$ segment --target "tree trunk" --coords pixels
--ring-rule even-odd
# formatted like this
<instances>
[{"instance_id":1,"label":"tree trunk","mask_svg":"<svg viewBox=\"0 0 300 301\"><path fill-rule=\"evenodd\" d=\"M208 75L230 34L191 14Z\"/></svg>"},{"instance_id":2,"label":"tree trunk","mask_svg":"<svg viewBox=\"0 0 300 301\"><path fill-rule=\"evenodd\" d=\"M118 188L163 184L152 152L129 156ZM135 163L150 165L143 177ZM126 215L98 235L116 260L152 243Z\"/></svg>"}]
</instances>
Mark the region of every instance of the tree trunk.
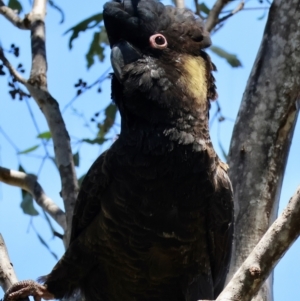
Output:
<instances>
[{"instance_id":1,"label":"tree trunk","mask_svg":"<svg viewBox=\"0 0 300 301\"><path fill-rule=\"evenodd\" d=\"M296 104L299 97L300 87L300 0L274 0L271 7L262 42L244 94L234 129L229 154L230 177L234 188L235 216L235 239L228 281L252 250L277 216L278 206L284 173L298 112ZM254 300L272 301L273 297L272 284L273 276L271 275Z\"/></svg>"}]
</instances>

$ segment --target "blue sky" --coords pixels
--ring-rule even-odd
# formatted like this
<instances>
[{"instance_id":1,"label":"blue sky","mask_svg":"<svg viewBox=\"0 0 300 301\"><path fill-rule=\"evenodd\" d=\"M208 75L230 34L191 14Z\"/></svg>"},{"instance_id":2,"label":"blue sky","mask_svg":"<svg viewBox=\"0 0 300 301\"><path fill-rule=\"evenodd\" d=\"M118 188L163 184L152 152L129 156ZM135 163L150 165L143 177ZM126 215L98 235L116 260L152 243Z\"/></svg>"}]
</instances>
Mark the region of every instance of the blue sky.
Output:
<instances>
[{"instance_id":1,"label":"blue sky","mask_svg":"<svg viewBox=\"0 0 300 301\"><path fill-rule=\"evenodd\" d=\"M220 104L226 120L220 124L216 122L212 123L211 133L215 147L221 156L221 151L218 145L219 138L224 148L228 150L232 130L244 89L260 43L266 19L258 20L263 14L262 10L242 11L230 19L223 28L213 35L213 44L237 55L242 62L243 67L236 69L231 68L225 61L211 54L212 58L218 69L216 75ZM102 64L97 63L87 72L84 56L92 37L93 31L82 34L74 42L72 51L68 49L68 35L62 34L81 20L101 11L104 1L92 0L85 2L74 0L71 6L64 1L61 6L66 13L64 24L59 24L60 14L49 7L46 24L47 28L48 82L49 90L63 108L75 95L74 85L81 77L90 84L109 67L109 59ZM56 261L49 252L39 241L30 224L30 217L22 213L20 206L21 194L19 189L0 183L0 231L3 235L19 279L34 279L49 272ZM44 132L48 130L45 120L34 100L24 101L12 100L7 92L6 77L0 77L0 127L10 138L17 147L21 151L39 143L37 138L38 132ZM77 172L78 176L84 174L99 154L104 150L105 146L99 147L76 144L76 138L93 138L98 129L92 123L90 127L85 126L85 120L89 120L94 113L104 108L110 100L110 83L107 79L102 85L102 93L99 94L92 90L79 97L64 114L67 127L72 138L74 153L80 149L81 159ZM286 300L300 294L299 256L300 246L297 241L276 268L275 279L275 300ZM0 41L6 50L12 42L21 47L21 56L17 59L9 56L13 64L23 63L28 77L31 59L29 32L17 30L0 16ZM17 169L20 162L27 172L37 174L41 167L41 159L24 155L16 156L16 150L0 132L0 165L8 168ZM285 176L279 212L280 213L300 182L299 172L300 166L300 143L294 139ZM59 195L60 183L58 172L52 161L47 159L39 174L39 181L48 195L61 206L63 206ZM61 241L53 237L42 214L31 221L35 228L59 257L64 253ZM261 5L255 0L246 1L246 7L268 6L265 4ZM28 105L33 112L38 126L37 130L30 116ZM41 147L31 154L43 157L44 151ZM300 136L300 127L298 121L295 138ZM24 0L25 12L30 10L28 2ZM211 116L216 108L213 103ZM214 1L206 1L210 7ZM105 53L109 58L109 49ZM75 111L80 112L81 117ZM233 1L235 5L239 2Z\"/></svg>"}]
</instances>

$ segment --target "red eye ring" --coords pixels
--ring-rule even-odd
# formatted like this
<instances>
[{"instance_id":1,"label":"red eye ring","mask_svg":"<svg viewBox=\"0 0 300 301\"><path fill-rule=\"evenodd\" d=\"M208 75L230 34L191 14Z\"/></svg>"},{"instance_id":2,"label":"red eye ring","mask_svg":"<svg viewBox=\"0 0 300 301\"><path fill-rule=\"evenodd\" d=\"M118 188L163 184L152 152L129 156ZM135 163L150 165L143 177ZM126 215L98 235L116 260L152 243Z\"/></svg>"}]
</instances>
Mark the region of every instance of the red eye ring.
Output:
<instances>
[{"instance_id":1,"label":"red eye ring","mask_svg":"<svg viewBox=\"0 0 300 301\"><path fill-rule=\"evenodd\" d=\"M159 49L163 49L167 48L168 44L166 38L161 34L153 34L149 39L150 45L152 48Z\"/></svg>"}]
</instances>

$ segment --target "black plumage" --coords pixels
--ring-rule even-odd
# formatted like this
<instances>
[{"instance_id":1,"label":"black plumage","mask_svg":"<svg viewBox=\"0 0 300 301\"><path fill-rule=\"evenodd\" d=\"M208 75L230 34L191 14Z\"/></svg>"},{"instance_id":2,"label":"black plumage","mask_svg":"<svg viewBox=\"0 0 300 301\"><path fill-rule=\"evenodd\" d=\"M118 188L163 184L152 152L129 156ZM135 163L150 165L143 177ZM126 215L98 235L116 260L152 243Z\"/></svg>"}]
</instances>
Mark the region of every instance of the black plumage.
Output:
<instances>
[{"instance_id":1,"label":"black plumage","mask_svg":"<svg viewBox=\"0 0 300 301\"><path fill-rule=\"evenodd\" d=\"M115 301L119 300L154 301L195 301L201 299L214 299L223 287L230 257L233 227L232 189L227 173L227 165L220 161L213 148L208 131L208 112L211 100L217 98L212 72L215 68L209 57L202 49L210 45L210 37L203 27L202 21L187 9L177 9L154 0L129 1L125 0L105 3L103 15L107 32L112 49L112 62L114 69L112 80L112 98L118 106L122 119L120 136L112 146L96 160L83 181L75 208L70 245L64 256L44 279L44 288L57 299L67 296L80 289L88 300Z\"/></svg>"}]
</instances>

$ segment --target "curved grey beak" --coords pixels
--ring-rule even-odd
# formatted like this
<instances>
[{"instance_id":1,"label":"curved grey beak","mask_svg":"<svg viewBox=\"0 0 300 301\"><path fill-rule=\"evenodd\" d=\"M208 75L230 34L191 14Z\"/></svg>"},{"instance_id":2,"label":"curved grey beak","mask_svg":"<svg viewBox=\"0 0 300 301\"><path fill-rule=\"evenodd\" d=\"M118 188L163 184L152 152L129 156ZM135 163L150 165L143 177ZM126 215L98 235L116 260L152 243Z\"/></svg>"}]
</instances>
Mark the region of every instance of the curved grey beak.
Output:
<instances>
[{"instance_id":1,"label":"curved grey beak","mask_svg":"<svg viewBox=\"0 0 300 301\"><path fill-rule=\"evenodd\" d=\"M120 83L122 80L122 75L123 71L122 71L124 66L137 60L141 58L142 56L140 52L129 43L126 41L122 40L113 46L111 50L111 62L114 72L114 73L119 81Z\"/></svg>"}]
</instances>

